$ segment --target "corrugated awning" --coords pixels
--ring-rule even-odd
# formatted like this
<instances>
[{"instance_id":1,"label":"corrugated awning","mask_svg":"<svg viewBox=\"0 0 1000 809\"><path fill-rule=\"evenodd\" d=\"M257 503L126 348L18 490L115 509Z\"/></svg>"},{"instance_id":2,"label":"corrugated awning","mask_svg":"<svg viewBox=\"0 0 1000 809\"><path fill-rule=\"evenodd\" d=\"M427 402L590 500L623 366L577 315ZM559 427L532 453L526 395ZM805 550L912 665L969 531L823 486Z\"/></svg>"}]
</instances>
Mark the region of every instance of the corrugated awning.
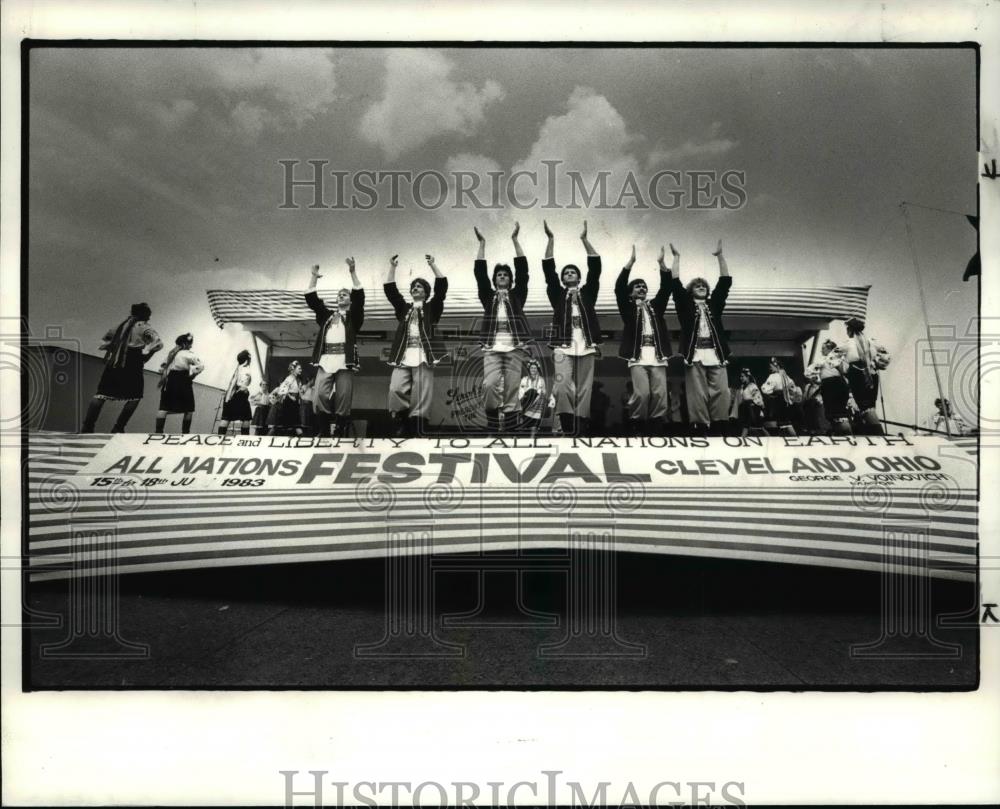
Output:
<instances>
[{"instance_id":1,"label":"corrugated awning","mask_svg":"<svg viewBox=\"0 0 1000 809\"><path fill-rule=\"evenodd\" d=\"M870 286L841 286L798 288L776 288L742 287L736 282L731 292L726 309L726 318L793 318L812 321L830 321L856 317L865 320ZM313 321L313 315L306 305L302 291L278 290L208 290L208 300L213 317L220 328L228 323L270 323ZM448 293L445 312L448 317L478 317L483 313L475 288L452 286ZM366 290L366 320L392 319L392 311L380 287ZM551 310L542 285L537 284L532 287L525 310L527 316L544 318L550 316ZM607 285L601 291L597 308L598 314L609 318L609 325L619 318L611 286ZM335 290L320 290L320 296L330 299L336 295Z\"/></svg>"}]
</instances>

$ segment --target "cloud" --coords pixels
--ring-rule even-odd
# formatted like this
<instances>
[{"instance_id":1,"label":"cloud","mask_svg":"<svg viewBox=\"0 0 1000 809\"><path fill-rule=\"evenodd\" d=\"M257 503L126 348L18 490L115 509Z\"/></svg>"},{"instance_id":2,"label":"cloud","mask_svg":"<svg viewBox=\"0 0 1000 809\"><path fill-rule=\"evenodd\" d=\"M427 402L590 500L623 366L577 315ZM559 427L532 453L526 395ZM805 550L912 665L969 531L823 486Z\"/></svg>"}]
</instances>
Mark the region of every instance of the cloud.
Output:
<instances>
[{"instance_id":1,"label":"cloud","mask_svg":"<svg viewBox=\"0 0 1000 809\"><path fill-rule=\"evenodd\" d=\"M387 56L384 92L382 99L372 104L361 118L359 133L365 140L380 146L390 160L441 135L472 136L482 122L488 105L503 98L506 93L497 82L488 79L480 90L468 82L457 82L450 78L453 65L440 53L428 50L392 50Z\"/></svg>"},{"instance_id":2,"label":"cloud","mask_svg":"<svg viewBox=\"0 0 1000 809\"><path fill-rule=\"evenodd\" d=\"M241 135L258 134L268 125L301 127L327 110L335 102L336 78L332 51L328 49L295 48L209 49L178 49L144 52L128 49L87 55L89 69L98 71L103 84L114 88L123 101L143 110L157 124L171 133L195 121L195 112L231 123ZM81 57L76 56L64 66L76 68ZM49 57L49 63L54 67L60 62Z\"/></svg>"},{"instance_id":3,"label":"cloud","mask_svg":"<svg viewBox=\"0 0 1000 809\"><path fill-rule=\"evenodd\" d=\"M461 202L466 207L457 209L449 205L439 209L443 219L449 222L454 222L462 231L474 224L486 221L494 222L509 214L502 208L491 207L498 203L503 204L503 193L505 174L495 182L490 176L490 172L504 172L501 166L495 159L479 154L461 153L450 157L446 160L445 171L449 186L449 200L458 200L458 190L459 182L464 190ZM461 171L468 174L460 178L455 176Z\"/></svg>"},{"instance_id":4,"label":"cloud","mask_svg":"<svg viewBox=\"0 0 1000 809\"><path fill-rule=\"evenodd\" d=\"M189 99L178 98L168 104L153 102L148 105L149 111L160 126L170 131L174 131L184 124L194 113L197 109L197 105Z\"/></svg>"},{"instance_id":5,"label":"cloud","mask_svg":"<svg viewBox=\"0 0 1000 809\"><path fill-rule=\"evenodd\" d=\"M266 111L262 108L241 100L231 112L231 117L240 132L251 139L256 138L264 128Z\"/></svg>"},{"instance_id":6,"label":"cloud","mask_svg":"<svg viewBox=\"0 0 1000 809\"><path fill-rule=\"evenodd\" d=\"M513 170L535 172L538 176L537 190L543 201L548 201L554 193L562 203L571 203L575 197L577 205L583 205L588 192L597 191L594 205L600 197L598 172L609 172L604 179L608 204L614 204L627 177L638 173L639 163L633 151L638 138L629 132L625 120L604 96L586 87L576 87L568 98L566 113L548 117L540 127L539 134L526 157L514 165ZM550 189L550 167L542 161L562 161L556 169L556 189ZM574 181L567 176L567 172L578 172L579 179ZM518 183L518 188L529 187L526 180ZM561 218L554 211L549 219Z\"/></svg>"},{"instance_id":7,"label":"cloud","mask_svg":"<svg viewBox=\"0 0 1000 809\"><path fill-rule=\"evenodd\" d=\"M674 163L678 161L695 158L714 157L725 154L737 146L738 142L731 139L719 136L721 125L718 121L711 125L707 134L704 138L696 140L690 139L675 147L663 147L658 145L650 153L646 161L649 167Z\"/></svg>"},{"instance_id":8,"label":"cloud","mask_svg":"<svg viewBox=\"0 0 1000 809\"><path fill-rule=\"evenodd\" d=\"M203 69L207 85L228 94L258 92L276 102L276 106L298 126L313 119L334 101L336 84L333 64L328 51L317 49L267 48L263 49L224 51L201 51L200 65Z\"/></svg>"},{"instance_id":9,"label":"cloud","mask_svg":"<svg viewBox=\"0 0 1000 809\"><path fill-rule=\"evenodd\" d=\"M637 167L637 162L630 149L638 139L629 133L624 119L605 97L588 88L578 87L572 91L567 103L567 112L561 115L548 117L543 123L528 156L517 164L515 170L541 168L543 160L563 160L565 169L582 171L611 170Z\"/></svg>"}]
</instances>

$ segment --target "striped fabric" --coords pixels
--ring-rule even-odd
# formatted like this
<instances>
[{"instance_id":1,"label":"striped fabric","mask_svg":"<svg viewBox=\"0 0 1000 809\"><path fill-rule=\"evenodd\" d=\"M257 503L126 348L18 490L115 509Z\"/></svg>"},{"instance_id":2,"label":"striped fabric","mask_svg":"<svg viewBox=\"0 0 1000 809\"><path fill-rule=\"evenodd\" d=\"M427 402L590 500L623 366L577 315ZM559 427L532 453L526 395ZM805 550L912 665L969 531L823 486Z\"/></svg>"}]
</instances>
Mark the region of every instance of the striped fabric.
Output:
<instances>
[{"instance_id":1,"label":"striped fabric","mask_svg":"<svg viewBox=\"0 0 1000 809\"><path fill-rule=\"evenodd\" d=\"M870 286L827 287L783 289L741 287L737 283L730 294L726 309L726 317L753 316L810 318L829 320L853 317L865 319ZM211 312L219 328L227 323L254 322L313 321L315 317L306 305L302 292L282 290L210 290L207 294ZM475 288L449 287L446 311L449 317L482 316L482 309ZM533 283L523 312L530 317L550 317L551 310L541 283ZM382 290L369 290L366 305L366 320L393 319L393 314ZM600 316L619 318L611 284L604 284L596 307ZM335 290L320 291L320 297L335 297Z\"/></svg>"},{"instance_id":2,"label":"striped fabric","mask_svg":"<svg viewBox=\"0 0 1000 809\"><path fill-rule=\"evenodd\" d=\"M917 492L896 492L890 507L859 504L849 490L712 487L698 490L664 489L648 490L640 502L617 504L611 491L595 487L545 489L505 487L379 491L325 490L128 491L79 487L72 475L101 449L108 436L34 432L29 439L28 489L29 509L28 563L32 580L63 579L75 575L106 573L111 558L118 573L317 561L384 556L389 545L415 552L454 553L575 547L568 530L612 531L614 550L766 561L879 571L883 569L883 526L893 527L906 552L898 569L917 573L923 569L907 528L922 530L932 576L965 580L975 579L977 510L974 492L960 492L946 510L937 510ZM116 535L116 553L104 538L81 546L72 536L95 531L102 537Z\"/></svg>"}]
</instances>

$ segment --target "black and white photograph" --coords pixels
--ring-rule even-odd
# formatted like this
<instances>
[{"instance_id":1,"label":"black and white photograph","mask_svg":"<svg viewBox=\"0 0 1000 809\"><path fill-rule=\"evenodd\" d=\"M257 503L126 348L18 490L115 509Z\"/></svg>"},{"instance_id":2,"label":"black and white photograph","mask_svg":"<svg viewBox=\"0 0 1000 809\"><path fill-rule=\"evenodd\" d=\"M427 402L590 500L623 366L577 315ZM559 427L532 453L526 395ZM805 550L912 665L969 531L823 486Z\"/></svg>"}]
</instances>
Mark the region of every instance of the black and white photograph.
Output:
<instances>
[{"instance_id":1,"label":"black and white photograph","mask_svg":"<svg viewBox=\"0 0 1000 809\"><path fill-rule=\"evenodd\" d=\"M4 578L21 596L5 606L4 634L21 648L3 683L24 698L228 698L390 700L428 691L443 700L468 692L558 697L717 698L850 698L873 711L893 700L973 699L996 676L992 634L1000 626L990 452L995 454L998 323L988 297L987 209L995 215L997 126L984 127L984 49L976 37L683 38L657 26L641 35L601 40L538 28L517 39L464 27L443 35L342 36L330 25L296 38L263 29L257 36L49 36L41 33L4 39L20 80L3 93L21 117L16 155L19 238L4 248L4 488L21 506L4 510ZM808 795L755 786L752 771L701 781L698 772L662 774L659 792L622 777L610 789L538 766L517 796L514 781L472 795L427 775L424 794L390 795L380 783L309 775L335 763L303 756L275 762L265 803L578 802L743 804Z\"/></svg>"}]
</instances>

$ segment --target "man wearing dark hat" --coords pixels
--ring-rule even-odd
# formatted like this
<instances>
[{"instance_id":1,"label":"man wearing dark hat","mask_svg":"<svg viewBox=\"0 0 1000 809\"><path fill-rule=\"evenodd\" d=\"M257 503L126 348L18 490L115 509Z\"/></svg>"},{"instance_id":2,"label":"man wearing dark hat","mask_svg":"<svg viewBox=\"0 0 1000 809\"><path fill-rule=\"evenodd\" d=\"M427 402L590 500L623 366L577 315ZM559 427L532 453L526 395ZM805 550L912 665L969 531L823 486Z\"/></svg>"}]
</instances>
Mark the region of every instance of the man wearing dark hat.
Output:
<instances>
[{"instance_id":1,"label":"man wearing dark hat","mask_svg":"<svg viewBox=\"0 0 1000 809\"><path fill-rule=\"evenodd\" d=\"M730 354L723 323L723 312L732 283L720 240L713 254L718 258L720 277L713 291L705 278L697 277L684 286L677 275L673 276L672 287L675 307L681 328L680 350L685 362L685 388L689 423L698 430L720 432L727 427L731 400L726 367Z\"/></svg>"},{"instance_id":2,"label":"man wearing dark hat","mask_svg":"<svg viewBox=\"0 0 1000 809\"><path fill-rule=\"evenodd\" d=\"M356 343L358 334L364 322L365 294L357 274L353 256L346 259L352 283L352 289L340 288L335 303L331 308L319 297L316 288L320 276L319 265L313 265L310 285L305 294L306 303L314 313L319 329L314 345L312 362L317 367L315 380L313 405L318 434L325 436L332 432L333 436L344 435L349 424L352 406L354 374L360 369L360 360Z\"/></svg>"},{"instance_id":3,"label":"man wearing dark hat","mask_svg":"<svg viewBox=\"0 0 1000 809\"><path fill-rule=\"evenodd\" d=\"M634 244L631 255L618 277L615 287L616 300L623 323L622 337L618 355L628 363L632 392L627 403L629 431L631 435L640 435L644 430L647 435L660 435L669 411L667 368L671 347L664 316L671 292L671 273L664 264L664 252L662 248L658 259L660 280L657 294L649 301L647 283L642 279L628 280L636 257ZM674 274L679 271L679 255L672 246Z\"/></svg>"},{"instance_id":4,"label":"man wearing dark hat","mask_svg":"<svg viewBox=\"0 0 1000 809\"><path fill-rule=\"evenodd\" d=\"M478 228L473 228L480 245L474 268L479 297L484 310L484 317L480 337L483 353L483 395L488 428L492 433L504 428L512 427L519 409L519 391L524 351L532 341L530 328L522 310L527 297L529 273L528 264L518 240L519 224L516 223L512 236L515 251L514 271L506 264L495 265L491 282L487 274L487 263L485 259L485 239Z\"/></svg>"},{"instance_id":5,"label":"man wearing dark hat","mask_svg":"<svg viewBox=\"0 0 1000 809\"><path fill-rule=\"evenodd\" d=\"M436 265L434 257L426 254L426 260L435 277L432 296L430 284L422 277L413 278L409 288L411 302L407 303L397 288L395 274L398 264L398 255L390 258L390 268L384 291L399 322L390 351L389 363L392 367L388 398L388 409L397 426L397 434L415 436L420 432L422 423L429 414L433 395L434 367L446 357L444 345L434 339L434 329L443 312L443 307L448 288L448 281Z\"/></svg>"},{"instance_id":6,"label":"man wearing dark hat","mask_svg":"<svg viewBox=\"0 0 1000 809\"><path fill-rule=\"evenodd\" d=\"M580 269L574 264L565 265L557 277L553 255L554 237L546 222L544 226L548 241L545 257L542 264L546 282L547 294L553 310L550 345L553 349L555 410L565 435L588 434L595 360L599 357L602 334L595 306L598 293L602 260L588 240L586 221L580 238L587 252L587 278L582 287Z\"/></svg>"},{"instance_id":7,"label":"man wearing dark hat","mask_svg":"<svg viewBox=\"0 0 1000 809\"><path fill-rule=\"evenodd\" d=\"M847 364L847 380L856 405L861 413L863 432L880 435L884 432L877 414L876 405L878 396L880 371L888 367L890 360L889 352L878 342L864 333L865 322L856 317L852 317L845 322L848 340L839 347Z\"/></svg>"},{"instance_id":8,"label":"man wearing dark hat","mask_svg":"<svg viewBox=\"0 0 1000 809\"><path fill-rule=\"evenodd\" d=\"M143 398L144 386L144 366L150 357L164 346L156 331L150 327L151 309L147 303L138 303L131 306L130 315L115 328L108 330L101 345L101 350L105 351L105 367L96 392L91 401L81 429L81 433L93 433L105 401L118 401L124 404L111 432L121 434Z\"/></svg>"}]
</instances>

